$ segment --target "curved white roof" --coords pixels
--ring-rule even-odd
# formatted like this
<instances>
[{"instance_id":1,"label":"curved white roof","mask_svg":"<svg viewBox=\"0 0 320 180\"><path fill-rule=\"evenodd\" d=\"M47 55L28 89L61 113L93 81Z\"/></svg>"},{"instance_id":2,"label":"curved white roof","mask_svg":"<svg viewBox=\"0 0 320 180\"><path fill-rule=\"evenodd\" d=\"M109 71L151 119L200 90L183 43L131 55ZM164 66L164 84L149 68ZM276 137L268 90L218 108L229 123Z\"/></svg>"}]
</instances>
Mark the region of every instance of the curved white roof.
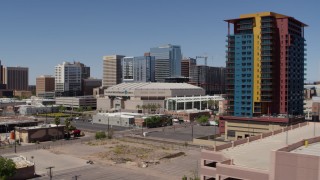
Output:
<instances>
[{"instance_id":1,"label":"curved white roof","mask_svg":"<svg viewBox=\"0 0 320 180\"><path fill-rule=\"evenodd\" d=\"M107 91L112 90L119 90L121 89L126 90L145 89L169 89L167 90L174 89L203 89L200 87L185 83L123 83L107 88Z\"/></svg>"}]
</instances>

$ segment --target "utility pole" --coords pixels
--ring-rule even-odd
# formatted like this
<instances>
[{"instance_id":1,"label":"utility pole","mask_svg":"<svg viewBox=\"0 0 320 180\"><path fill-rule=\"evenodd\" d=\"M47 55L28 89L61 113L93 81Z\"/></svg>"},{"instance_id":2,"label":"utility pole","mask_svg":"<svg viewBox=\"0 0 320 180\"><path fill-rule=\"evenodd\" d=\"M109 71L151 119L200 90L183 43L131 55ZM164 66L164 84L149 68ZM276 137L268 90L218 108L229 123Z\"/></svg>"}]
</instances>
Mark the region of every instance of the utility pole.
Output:
<instances>
[{"instance_id":1,"label":"utility pole","mask_svg":"<svg viewBox=\"0 0 320 180\"><path fill-rule=\"evenodd\" d=\"M192 142L193 140L193 135L194 137L193 132L194 134L193 129L193 124L191 125L192 129Z\"/></svg>"},{"instance_id":2,"label":"utility pole","mask_svg":"<svg viewBox=\"0 0 320 180\"><path fill-rule=\"evenodd\" d=\"M109 131L110 133L109 122L109 114L108 117L108 139L110 136Z\"/></svg>"},{"instance_id":3,"label":"utility pole","mask_svg":"<svg viewBox=\"0 0 320 180\"><path fill-rule=\"evenodd\" d=\"M48 114L47 110L47 106L45 106L46 110L46 119L45 124L47 124L47 112Z\"/></svg>"},{"instance_id":4,"label":"utility pole","mask_svg":"<svg viewBox=\"0 0 320 180\"><path fill-rule=\"evenodd\" d=\"M14 151L16 154L16 127L14 127ZM19 131L19 133L20 133L20 132Z\"/></svg>"},{"instance_id":5,"label":"utility pole","mask_svg":"<svg viewBox=\"0 0 320 180\"><path fill-rule=\"evenodd\" d=\"M46 168L47 169L49 169L49 176L50 180L52 180L52 168L56 168L54 166L51 166Z\"/></svg>"}]
</instances>

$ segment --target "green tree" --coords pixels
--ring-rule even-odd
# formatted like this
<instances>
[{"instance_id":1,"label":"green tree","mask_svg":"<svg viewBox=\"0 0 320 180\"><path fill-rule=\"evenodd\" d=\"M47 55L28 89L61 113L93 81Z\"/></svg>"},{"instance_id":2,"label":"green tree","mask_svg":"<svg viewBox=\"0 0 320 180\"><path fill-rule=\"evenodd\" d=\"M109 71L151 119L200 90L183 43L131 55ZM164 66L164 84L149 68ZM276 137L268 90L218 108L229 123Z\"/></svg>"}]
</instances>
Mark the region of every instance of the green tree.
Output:
<instances>
[{"instance_id":1,"label":"green tree","mask_svg":"<svg viewBox=\"0 0 320 180\"><path fill-rule=\"evenodd\" d=\"M148 114L150 114L151 106L151 104L148 104L146 107L148 111Z\"/></svg>"},{"instance_id":2,"label":"green tree","mask_svg":"<svg viewBox=\"0 0 320 180\"><path fill-rule=\"evenodd\" d=\"M57 130L57 139L59 135L58 126L59 126L61 122L59 117L55 117L54 122L56 126Z\"/></svg>"},{"instance_id":3,"label":"green tree","mask_svg":"<svg viewBox=\"0 0 320 180\"><path fill-rule=\"evenodd\" d=\"M61 105L59 107L59 111L61 112L65 112L66 109L67 108Z\"/></svg>"},{"instance_id":4,"label":"green tree","mask_svg":"<svg viewBox=\"0 0 320 180\"><path fill-rule=\"evenodd\" d=\"M79 106L81 107L77 108L78 113L79 112L83 112L84 111L83 107Z\"/></svg>"},{"instance_id":5,"label":"green tree","mask_svg":"<svg viewBox=\"0 0 320 180\"><path fill-rule=\"evenodd\" d=\"M139 111L141 108L141 106L140 105L136 105L136 109Z\"/></svg>"},{"instance_id":6,"label":"green tree","mask_svg":"<svg viewBox=\"0 0 320 180\"><path fill-rule=\"evenodd\" d=\"M72 131L71 127L72 129L72 127L71 123L70 118L66 118L65 123L65 131L67 134L67 138L71 137L70 136L70 131Z\"/></svg>"},{"instance_id":7,"label":"green tree","mask_svg":"<svg viewBox=\"0 0 320 180\"><path fill-rule=\"evenodd\" d=\"M87 111L92 111L92 107L91 106L87 106Z\"/></svg>"},{"instance_id":8,"label":"green tree","mask_svg":"<svg viewBox=\"0 0 320 180\"><path fill-rule=\"evenodd\" d=\"M211 99L207 102L208 104L209 109L215 109L215 101Z\"/></svg>"},{"instance_id":9,"label":"green tree","mask_svg":"<svg viewBox=\"0 0 320 180\"><path fill-rule=\"evenodd\" d=\"M143 113L145 113L145 109L147 109L147 106L146 105L142 105Z\"/></svg>"},{"instance_id":10,"label":"green tree","mask_svg":"<svg viewBox=\"0 0 320 180\"><path fill-rule=\"evenodd\" d=\"M146 126L151 128L160 126L161 124L161 118L157 116L151 116L153 117L149 117L145 119L145 122Z\"/></svg>"},{"instance_id":11,"label":"green tree","mask_svg":"<svg viewBox=\"0 0 320 180\"><path fill-rule=\"evenodd\" d=\"M71 122L69 118L66 118L65 123L65 131L68 132L70 131Z\"/></svg>"},{"instance_id":12,"label":"green tree","mask_svg":"<svg viewBox=\"0 0 320 180\"><path fill-rule=\"evenodd\" d=\"M203 125L208 123L209 119L209 117L204 115L203 115L199 117L195 120L200 124Z\"/></svg>"},{"instance_id":13,"label":"green tree","mask_svg":"<svg viewBox=\"0 0 320 180\"><path fill-rule=\"evenodd\" d=\"M160 114L160 109L163 107L159 104L155 105L158 107L156 107L159 111Z\"/></svg>"},{"instance_id":14,"label":"green tree","mask_svg":"<svg viewBox=\"0 0 320 180\"><path fill-rule=\"evenodd\" d=\"M13 161L13 160L6 158L0 156L0 180L5 180L9 177L11 177L15 175L16 171L16 166L14 162Z\"/></svg>"},{"instance_id":15,"label":"green tree","mask_svg":"<svg viewBox=\"0 0 320 180\"><path fill-rule=\"evenodd\" d=\"M156 109L157 109L157 105L153 104L149 106L151 107L150 108L153 113L155 113Z\"/></svg>"}]
</instances>

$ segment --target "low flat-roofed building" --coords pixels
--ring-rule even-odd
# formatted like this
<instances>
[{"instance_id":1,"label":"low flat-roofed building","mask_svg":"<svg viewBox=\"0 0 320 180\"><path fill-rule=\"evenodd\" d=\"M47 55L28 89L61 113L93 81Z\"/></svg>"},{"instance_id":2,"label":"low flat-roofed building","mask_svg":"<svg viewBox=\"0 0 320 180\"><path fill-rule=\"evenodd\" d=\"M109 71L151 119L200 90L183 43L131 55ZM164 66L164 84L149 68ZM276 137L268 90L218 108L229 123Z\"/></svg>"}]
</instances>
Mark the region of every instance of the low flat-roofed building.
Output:
<instances>
[{"instance_id":1,"label":"low flat-roofed building","mask_svg":"<svg viewBox=\"0 0 320 180\"><path fill-rule=\"evenodd\" d=\"M181 110L179 111L165 111L165 114L168 115L173 116L171 117L176 119L183 120L186 122L191 122L195 121L197 117L199 117L203 115L211 117L211 111L209 110Z\"/></svg>"},{"instance_id":2,"label":"low flat-roofed building","mask_svg":"<svg viewBox=\"0 0 320 180\"><path fill-rule=\"evenodd\" d=\"M37 126L39 122L40 121L34 120L30 120L26 119L20 120L12 119L0 119L0 133L7 133L13 130L14 130L15 127L22 127Z\"/></svg>"},{"instance_id":3,"label":"low flat-roofed building","mask_svg":"<svg viewBox=\"0 0 320 180\"><path fill-rule=\"evenodd\" d=\"M0 108L4 108L9 106L13 106L22 105L26 104L26 100L18 100L14 98L0 98Z\"/></svg>"},{"instance_id":4,"label":"low flat-roofed building","mask_svg":"<svg viewBox=\"0 0 320 180\"><path fill-rule=\"evenodd\" d=\"M26 104L29 105L45 105L43 106L50 105L54 105L55 103L55 99L51 99L41 98L33 96L31 98L26 100Z\"/></svg>"},{"instance_id":5,"label":"low flat-roofed building","mask_svg":"<svg viewBox=\"0 0 320 180\"><path fill-rule=\"evenodd\" d=\"M215 147L215 150L202 150L201 157L201 167L200 172L202 180L215 179L223 180L232 179L264 180L309 179L320 179L320 154L318 153L320 149L320 123L310 122L305 122L299 124L293 125L269 132L256 135L221 145Z\"/></svg>"},{"instance_id":6,"label":"low flat-roofed building","mask_svg":"<svg viewBox=\"0 0 320 180\"><path fill-rule=\"evenodd\" d=\"M11 156L4 156L4 158L12 159L16 166L16 172L14 176L13 177L9 177L6 179L11 180L21 180L30 179L35 177L35 166L34 162L29 161L26 157L22 156L13 155Z\"/></svg>"},{"instance_id":7,"label":"low flat-roofed building","mask_svg":"<svg viewBox=\"0 0 320 180\"><path fill-rule=\"evenodd\" d=\"M280 114L276 116L272 116L264 115L260 117L246 117L224 116L220 116L219 119L220 123L219 124L219 132L225 134L225 139L231 140L235 140L244 138L267 132L273 131L292 124L296 124L304 121L304 116L295 116L283 114Z\"/></svg>"},{"instance_id":8,"label":"low flat-roofed building","mask_svg":"<svg viewBox=\"0 0 320 180\"><path fill-rule=\"evenodd\" d=\"M60 125L56 126L55 124L44 124L39 126L25 127L16 127L16 131L15 138L21 142L28 143L40 141L38 142L49 141L50 141L54 139L60 139L64 138L64 131L65 125Z\"/></svg>"},{"instance_id":9,"label":"low flat-roofed building","mask_svg":"<svg viewBox=\"0 0 320 180\"><path fill-rule=\"evenodd\" d=\"M135 113L117 112L119 113L98 113L95 115L93 115L93 123L109 125L112 126L112 125L119 126L130 127L134 126L135 122L135 117L141 117L142 115L143 114Z\"/></svg>"},{"instance_id":10,"label":"low flat-roofed building","mask_svg":"<svg viewBox=\"0 0 320 180\"><path fill-rule=\"evenodd\" d=\"M173 97L196 96L205 95L205 90L199 87L185 83L123 83L108 88L104 90L104 98L98 98L97 103L97 109L103 111L109 111L113 109L123 109L127 110L131 112L138 111L139 107L150 104L151 105L157 105L156 112L161 113L164 108L165 104L165 99Z\"/></svg>"},{"instance_id":11,"label":"low flat-roofed building","mask_svg":"<svg viewBox=\"0 0 320 180\"><path fill-rule=\"evenodd\" d=\"M32 96L32 92L30 91L15 90L14 92L14 96L21 97L25 97L23 98L27 97L28 98Z\"/></svg>"},{"instance_id":12,"label":"low flat-roofed building","mask_svg":"<svg viewBox=\"0 0 320 180\"><path fill-rule=\"evenodd\" d=\"M82 107L82 108L91 106L90 107L93 109L96 109L97 105L97 99L93 96L77 96L73 97L56 97L56 105L61 105L67 107L73 108L77 108Z\"/></svg>"},{"instance_id":13,"label":"low flat-roofed building","mask_svg":"<svg viewBox=\"0 0 320 180\"><path fill-rule=\"evenodd\" d=\"M54 106L52 105L45 106L43 105L20 105L18 110L19 112L19 114L24 115L42 114L49 113L54 113L59 112L59 107L55 105Z\"/></svg>"}]
</instances>

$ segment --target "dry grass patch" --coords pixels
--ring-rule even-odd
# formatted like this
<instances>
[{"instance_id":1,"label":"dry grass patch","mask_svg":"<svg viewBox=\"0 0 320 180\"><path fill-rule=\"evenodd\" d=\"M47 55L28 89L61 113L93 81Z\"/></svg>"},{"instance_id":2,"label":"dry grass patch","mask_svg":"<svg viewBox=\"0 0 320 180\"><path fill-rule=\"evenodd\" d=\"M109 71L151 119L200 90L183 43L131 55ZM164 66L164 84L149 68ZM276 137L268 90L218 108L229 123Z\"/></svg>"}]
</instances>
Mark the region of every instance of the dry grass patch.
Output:
<instances>
[{"instance_id":1,"label":"dry grass patch","mask_svg":"<svg viewBox=\"0 0 320 180\"><path fill-rule=\"evenodd\" d=\"M84 144L91 146L96 146L111 145L120 143L116 140L94 140L90 141Z\"/></svg>"}]
</instances>

